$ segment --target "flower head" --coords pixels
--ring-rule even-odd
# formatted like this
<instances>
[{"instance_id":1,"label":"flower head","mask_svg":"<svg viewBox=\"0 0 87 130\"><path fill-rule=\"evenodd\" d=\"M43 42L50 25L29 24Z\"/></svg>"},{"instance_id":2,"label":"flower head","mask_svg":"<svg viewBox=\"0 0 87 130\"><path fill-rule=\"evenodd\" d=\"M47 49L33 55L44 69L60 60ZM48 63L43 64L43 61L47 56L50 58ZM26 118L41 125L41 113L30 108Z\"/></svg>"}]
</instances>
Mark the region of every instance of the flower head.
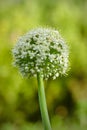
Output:
<instances>
[{"instance_id":1,"label":"flower head","mask_svg":"<svg viewBox=\"0 0 87 130\"><path fill-rule=\"evenodd\" d=\"M49 79L47 78L51 77L54 79L60 75L65 74L67 70L68 66L68 57L69 53L67 44L65 42L61 36L60 35L58 31L51 29L41 28L37 28L32 30L20 38L15 46L12 51L14 59L14 65L18 67L23 76L29 77L34 76L36 76L39 71L44 79Z\"/></svg>"}]
</instances>

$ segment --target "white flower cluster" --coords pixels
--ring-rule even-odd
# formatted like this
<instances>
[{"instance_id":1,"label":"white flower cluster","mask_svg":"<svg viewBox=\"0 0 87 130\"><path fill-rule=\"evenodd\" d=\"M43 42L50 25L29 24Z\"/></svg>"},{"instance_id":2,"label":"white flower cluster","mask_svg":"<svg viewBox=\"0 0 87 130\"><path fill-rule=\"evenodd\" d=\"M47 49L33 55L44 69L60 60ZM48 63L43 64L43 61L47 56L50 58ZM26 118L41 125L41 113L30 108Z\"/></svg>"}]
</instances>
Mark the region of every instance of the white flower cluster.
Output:
<instances>
[{"instance_id":1,"label":"white flower cluster","mask_svg":"<svg viewBox=\"0 0 87 130\"><path fill-rule=\"evenodd\" d=\"M15 46L12 51L14 59L14 65L18 67L23 76L29 77L34 76L36 76L39 72L41 73L43 78L46 79L47 79L50 77L52 77L54 79L60 75L66 73L68 66L68 56L69 54L68 47L65 42L61 37L58 31L51 29L41 28L37 28L32 30L20 38Z\"/></svg>"}]
</instances>

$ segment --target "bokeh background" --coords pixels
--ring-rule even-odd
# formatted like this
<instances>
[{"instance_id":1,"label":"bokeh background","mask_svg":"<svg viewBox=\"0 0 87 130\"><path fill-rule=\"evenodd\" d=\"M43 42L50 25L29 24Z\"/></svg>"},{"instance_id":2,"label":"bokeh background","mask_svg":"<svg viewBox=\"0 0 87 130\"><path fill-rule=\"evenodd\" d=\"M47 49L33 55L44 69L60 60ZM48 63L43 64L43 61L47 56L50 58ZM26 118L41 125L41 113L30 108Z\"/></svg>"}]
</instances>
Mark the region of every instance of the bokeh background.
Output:
<instances>
[{"instance_id":1,"label":"bokeh background","mask_svg":"<svg viewBox=\"0 0 87 130\"><path fill-rule=\"evenodd\" d=\"M87 0L0 0L0 130L43 130L43 126L42 126L40 113L38 99L37 87L37 83L36 79L24 79L19 73L17 69L12 66L12 57L11 50L14 45L19 37L31 29L35 27L43 26L48 27L52 27L58 29L61 34L67 41L70 47L70 70L67 76L63 76L55 80L54 81L50 79L45 83L45 87L47 103L49 113L53 130L59 130L57 129L64 130L87 130Z\"/></svg>"}]
</instances>

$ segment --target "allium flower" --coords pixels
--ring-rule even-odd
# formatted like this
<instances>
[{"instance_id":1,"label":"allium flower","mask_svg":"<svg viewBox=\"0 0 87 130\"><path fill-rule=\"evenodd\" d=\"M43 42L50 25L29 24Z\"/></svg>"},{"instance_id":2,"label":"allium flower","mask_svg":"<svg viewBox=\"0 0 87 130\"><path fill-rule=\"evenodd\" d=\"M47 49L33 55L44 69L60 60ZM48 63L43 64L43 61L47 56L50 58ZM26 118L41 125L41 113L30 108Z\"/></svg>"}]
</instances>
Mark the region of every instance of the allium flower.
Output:
<instances>
[{"instance_id":1,"label":"allium flower","mask_svg":"<svg viewBox=\"0 0 87 130\"><path fill-rule=\"evenodd\" d=\"M67 70L68 66L68 56L69 52L68 51L68 47L63 39L60 35L58 31L51 29L41 28L37 28L32 30L20 38L19 39L13 50L12 50L14 58L14 63L19 69L23 76L29 77L33 76L37 76L37 73L40 72L41 72L41 76L45 79L47 79L50 77L52 77L54 79L60 75L65 74Z\"/></svg>"},{"instance_id":2,"label":"allium flower","mask_svg":"<svg viewBox=\"0 0 87 130\"><path fill-rule=\"evenodd\" d=\"M32 30L20 38L12 51L13 53L14 61L14 65L18 67L23 76L29 77L34 76L36 77L37 75L38 89L39 102L40 106L41 114L44 127L44 130L52 130L51 127L48 113L47 108L45 95L44 88L43 78L47 80L50 76L51 77L55 80L58 76L66 73L68 66L68 53L69 55L68 47L63 39L60 35L58 31L51 29L42 28L38 28Z\"/></svg>"}]
</instances>

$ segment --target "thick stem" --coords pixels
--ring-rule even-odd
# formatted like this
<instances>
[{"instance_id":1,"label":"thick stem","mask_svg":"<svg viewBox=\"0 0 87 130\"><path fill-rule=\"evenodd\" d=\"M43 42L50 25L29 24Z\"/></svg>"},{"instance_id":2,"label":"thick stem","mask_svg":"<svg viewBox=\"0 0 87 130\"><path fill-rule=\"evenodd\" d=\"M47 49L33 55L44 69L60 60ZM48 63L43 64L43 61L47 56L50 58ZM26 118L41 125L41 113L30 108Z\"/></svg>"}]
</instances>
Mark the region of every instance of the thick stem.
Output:
<instances>
[{"instance_id":1,"label":"thick stem","mask_svg":"<svg viewBox=\"0 0 87 130\"><path fill-rule=\"evenodd\" d=\"M42 119L43 124L44 126L44 130L51 130L51 127L49 118L48 114L46 101L44 87L43 78L42 78L40 73L38 73L37 76L38 86L38 90L39 102L40 108Z\"/></svg>"}]
</instances>

